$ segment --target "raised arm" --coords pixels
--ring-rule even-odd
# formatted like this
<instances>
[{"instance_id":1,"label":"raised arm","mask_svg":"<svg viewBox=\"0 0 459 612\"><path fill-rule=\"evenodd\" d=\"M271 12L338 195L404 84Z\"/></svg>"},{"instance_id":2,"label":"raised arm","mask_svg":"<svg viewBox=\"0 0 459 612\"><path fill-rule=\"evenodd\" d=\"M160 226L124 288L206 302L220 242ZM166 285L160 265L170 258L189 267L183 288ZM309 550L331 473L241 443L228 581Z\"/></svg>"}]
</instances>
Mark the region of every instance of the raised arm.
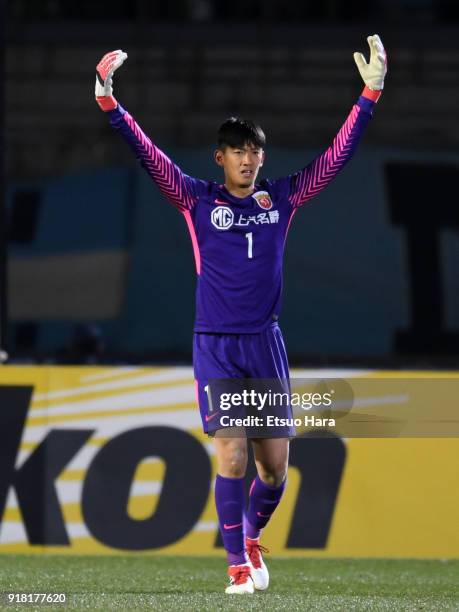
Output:
<instances>
[{"instance_id":1,"label":"raised arm","mask_svg":"<svg viewBox=\"0 0 459 612\"><path fill-rule=\"evenodd\" d=\"M200 192L206 188L206 183L188 176L159 149L142 130L129 113L123 109L113 96L112 81L115 70L119 68L127 58L127 54L120 50L107 53L99 63L96 70L96 85L95 90L96 100L102 110L108 114L112 126L119 131L134 152L137 158L163 194L171 203L182 211L190 210L198 199Z\"/></svg>"},{"instance_id":2,"label":"raised arm","mask_svg":"<svg viewBox=\"0 0 459 612\"><path fill-rule=\"evenodd\" d=\"M293 207L297 208L312 198L328 185L331 181L341 170L354 154L361 137L371 117L373 108L381 95L387 70L386 52L378 35L367 37L371 52L370 62L367 64L363 55L357 52L353 55L360 73L365 83L364 90L356 103L330 146L319 156L298 172L286 178L287 184L282 186L287 190L289 199Z\"/></svg>"}]
</instances>

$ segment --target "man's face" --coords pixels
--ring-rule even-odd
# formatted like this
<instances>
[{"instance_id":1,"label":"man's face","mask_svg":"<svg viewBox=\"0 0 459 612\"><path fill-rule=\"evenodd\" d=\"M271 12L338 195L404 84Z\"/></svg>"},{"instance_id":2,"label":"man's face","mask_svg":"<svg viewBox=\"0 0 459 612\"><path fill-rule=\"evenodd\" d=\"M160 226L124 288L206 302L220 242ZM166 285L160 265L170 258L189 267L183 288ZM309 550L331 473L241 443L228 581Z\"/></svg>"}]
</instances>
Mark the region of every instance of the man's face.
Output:
<instances>
[{"instance_id":1,"label":"man's face","mask_svg":"<svg viewBox=\"0 0 459 612\"><path fill-rule=\"evenodd\" d=\"M260 168L263 164L264 158L264 153L263 149L247 142L243 147L235 148L229 146L222 150L215 151L215 160L224 170L226 182L241 188L253 186Z\"/></svg>"}]
</instances>

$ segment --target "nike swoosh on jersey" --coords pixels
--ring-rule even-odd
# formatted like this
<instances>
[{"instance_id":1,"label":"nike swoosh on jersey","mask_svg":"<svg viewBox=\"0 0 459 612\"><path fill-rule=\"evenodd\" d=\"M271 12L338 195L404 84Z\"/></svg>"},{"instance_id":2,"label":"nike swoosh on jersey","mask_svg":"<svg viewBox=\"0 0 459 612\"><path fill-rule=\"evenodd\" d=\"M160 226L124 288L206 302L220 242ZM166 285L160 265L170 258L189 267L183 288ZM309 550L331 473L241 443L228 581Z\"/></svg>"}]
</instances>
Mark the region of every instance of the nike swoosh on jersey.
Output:
<instances>
[{"instance_id":1,"label":"nike swoosh on jersey","mask_svg":"<svg viewBox=\"0 0 459 612\"><path fill-rule=\"evenodd\" d=\"M260 517L266 518L270 517L270 514L264 514L260 512L257 511L257 515Z\"/></svg>"},{"instance_id":2,"label":"nike swoosh on jersey","mask_svg":"<svg viewBox=\"0 0 459 612\"><path fill-rule=\"evenodd\" d=\"M223 526L224 528L225 529L233 529L242 526L242 522L238 524L228 525L225 522Z\"/></svg>"},{"instance_id":3,"label":"nike swoosh on jersey","mask_svg":"<svg viewBox=\"0 0 459 612\"><path fill-rule=\"evenodd\" d=\"M215 204L224 205L228 206L229 203L218 199L215 199Z\"/></svg>"},{"instance_id":4,"label":"nike swoosh on jersey","mask_svg":"<svg viewBox=\"0 0 459 612\"><path fill-rule=\"evenodd\" d=\"M205 415L205 418L206 422L210 421L212 419L216 416L217 416L218 413L213 413L215 414L208 416L210 415Z\"/></svg>"}]
</instances>

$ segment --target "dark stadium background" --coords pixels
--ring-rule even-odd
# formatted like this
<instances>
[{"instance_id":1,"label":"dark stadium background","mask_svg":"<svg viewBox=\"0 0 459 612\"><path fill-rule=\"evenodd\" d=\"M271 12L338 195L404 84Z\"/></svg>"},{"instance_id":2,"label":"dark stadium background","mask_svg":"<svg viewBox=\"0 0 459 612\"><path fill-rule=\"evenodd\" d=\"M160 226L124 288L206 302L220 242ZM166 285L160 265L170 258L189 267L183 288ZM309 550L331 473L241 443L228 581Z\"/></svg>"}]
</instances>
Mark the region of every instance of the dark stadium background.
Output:
<instances>
[{"instance_id":1,"label":"dark stadium background","mask_svg":"<svg viewBox=\"0 0 459 612\"><path fill-rule=\"evenodd\" d=\"M290 2L185 0L175 2L60 0L36 2L13 0L3 4L5 109L2 136L6 186L2 216L2 344L15 362L114 362L189 363L194 306L194 263L189 235L182 217L161 197L94 102L94 67L107 50L123 48L130 58L115 76L115 95L156 142L189 174L218 179L219 173L211 160L216 128L229 114L244 114L260 122L268 134L268 156L263 175L280 175L299 169L330 142L363 87L352 57L353 50L367 52L366 35L379 32L388 51L389 69L385 90L357 156L330 187L297 215L286 247L284 308L281 321L292 365L456 366L459 353L459 209L457 193L459 158L459 4L443 0Z\"/></svg>"}]
</instances>

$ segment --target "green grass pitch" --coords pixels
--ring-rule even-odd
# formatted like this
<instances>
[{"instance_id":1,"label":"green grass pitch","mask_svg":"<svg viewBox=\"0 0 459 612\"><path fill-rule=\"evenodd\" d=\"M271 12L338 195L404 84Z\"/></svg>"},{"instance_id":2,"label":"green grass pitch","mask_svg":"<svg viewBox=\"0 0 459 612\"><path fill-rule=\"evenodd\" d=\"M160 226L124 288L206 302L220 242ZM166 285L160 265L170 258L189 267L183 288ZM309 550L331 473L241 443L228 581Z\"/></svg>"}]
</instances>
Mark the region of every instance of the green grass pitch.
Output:
<instances>
[{"instance_id":1,"label":"green grass pitch","mask_svg":"<svg viewBox=\"0 0 459 612\"><path fill-rule=\"evenodd\" d=\"M322 559L266 559L271 575L271 586L267 592L259 592L252 596L228 596L223 593L226 582L226 567L223 559L196 557L130 556L97 557L93 556L0 555L0 592L66 593L68 600L67 606L53 606L54 609L97 610L134 610L220 611L233 610L241 612L253 610L275 611L279 610L298 611L352 611L356 610L395 611L428 611L459 610L459 561L410 560ZM6 605L4 593L0 610L42 610L50 607L43 604Z\"/></svg>"}]
</instances>

